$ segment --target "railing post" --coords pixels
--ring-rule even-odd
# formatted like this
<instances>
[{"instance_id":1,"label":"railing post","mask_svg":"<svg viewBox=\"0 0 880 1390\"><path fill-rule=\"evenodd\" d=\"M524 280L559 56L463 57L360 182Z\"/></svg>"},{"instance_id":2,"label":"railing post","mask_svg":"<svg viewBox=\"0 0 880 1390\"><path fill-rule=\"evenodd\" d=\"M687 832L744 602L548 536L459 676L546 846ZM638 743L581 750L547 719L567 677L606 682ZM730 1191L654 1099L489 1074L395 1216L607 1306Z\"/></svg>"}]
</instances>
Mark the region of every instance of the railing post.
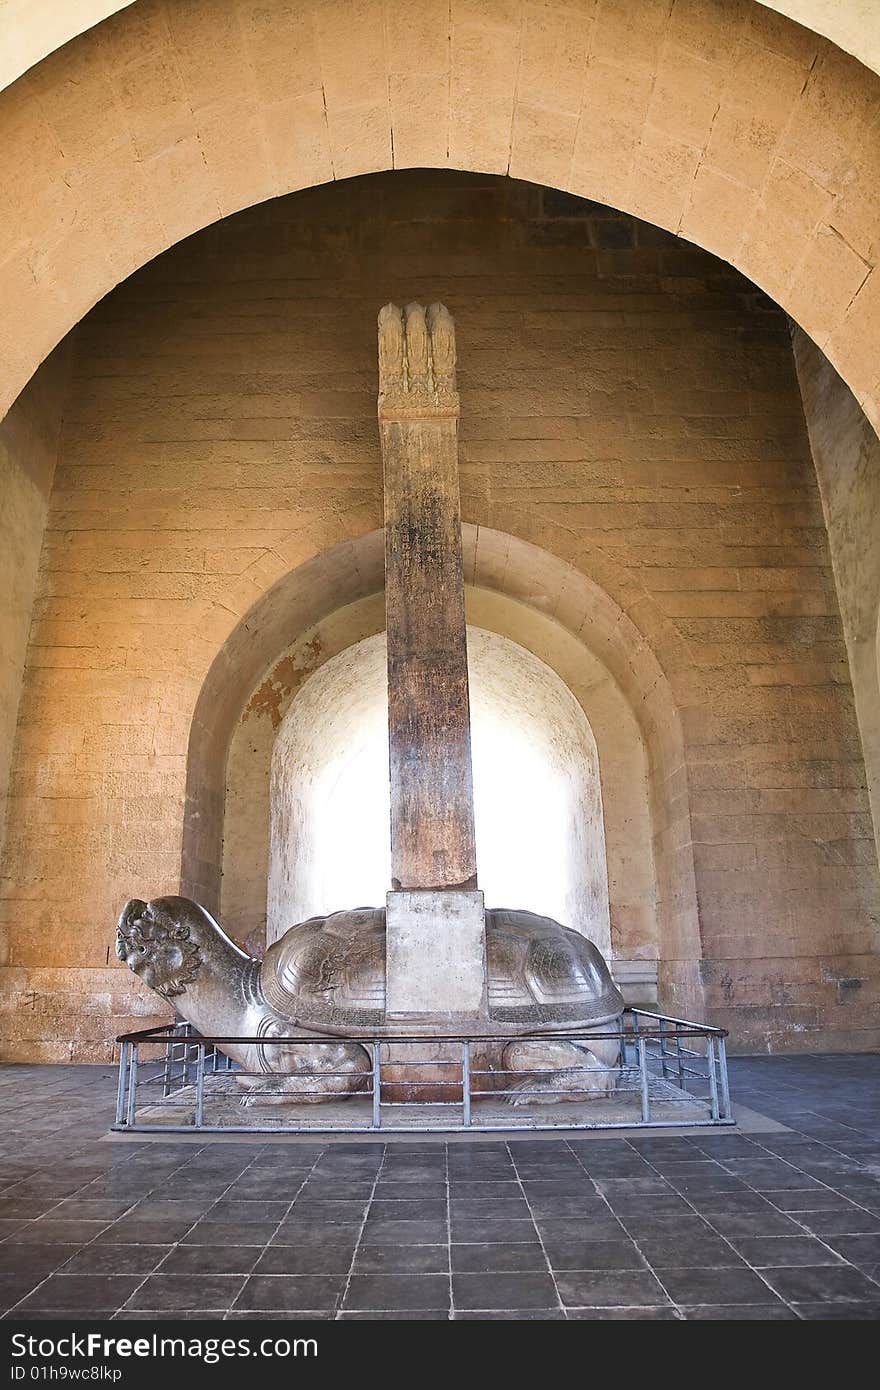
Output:
<instances>
[{"instance_id":1,"label":"railing post","mask_svg":"<svg viewBox=\"0 0 880 1390\"><path fill-rule=\"evenodd\" d=\"M732 1118L732 1113L730 1100L726 1048L726 1041L724 1037L719 1036L717 1040L721 1090L722 1118L728 1120Z\"/></svg>"},{"instance_id":2,"label":"railing post","mask_svg":"<svg viewBox=\"0 0 880 1390\"><path fill-rule=\"evenodd\" d=\"M711 1035L707 1035L707 1059L711 1106L711 1115L713 1120L719 1120L719 1101L716 1069L715 1038Z\"/></svg>"},{"instance_id":3,"label":"railing post","mask_svg":"<svg viewBox=\"0 0 880 1390\"><path fill-rule=\"evenodd\" d=\"M372 1057L372 1129L381 1129L381 1080L380 1057L380 1044L374 1041L371 1047Z\"/></svg>"},{"instance_id":4,"label":"railing post","mask_svg":"<svg viewBox=\"0 0 880 1390\"><path fill-rule=\"evenodd\" d=\"M138 1043L133 1043L130 1049L127 1125L132 1127L135 1123L138 1062Z\"/></svg>"},{"instance_id":5,"label":"railing post","mask_svg":"<svg viewBox=\"0 0 880 1390\"><path fill-rule=\"evenodd\" d=\"M171 1076L173 1061L173 1057L174 1041L172 1036L166 1040L165 1051L163 1074L163 1099L167 1097L171 1091Z\"/></svg>"},{"instance_id":6,"label":"railing post","mask_svg":"<svg viewBox=\"0 0 880 1390\"><path fill-rule=\"evenodd\" d=\"M639 1021L639 1011L633 1007L632 1016L634 1040L636 1045L636 1050L638 1054L638 1051L640 1026ZM625 1065L627 1060L626 1053L626 1045L624 1045L624 1059Z\"/></svg>"},{"instance_id":7,"label":"railing post","mask_svg":"<svg viewBox=\"0 0 880 1390\"><path fill-rule=\"evenodd\" d=\"M639 1036L638 1041L638 1053L640 1074L642 1123L649 1123L650 1117L649 1078L648 1074L646 1045L644 1037Z\"/></svg>"},{"instance_id":8,"label":"railing post","mask_svg":"<svg viewBox=\"0 0 880 1390\"><path fill-rule=\"evenodd\" d=\"M196 1081L196 1092L194 1116L194 1127L200 1129L203 1124L204 1092L205 1056L206 1044L200 1042L197 1046Z\"/></svg>"},{"instance_id":9,"label":"railing post","mask_svg":"<svg viewBox=\"0 0 880 1390\"><path fill-rule=\"evenodd\" d=\"M463 1041L461 1045L462 1049L462 1117L463 1127L469 1128L471 1124L471 1086L470 1063L470 1041Z\"/></svg>"},{"instance_id":10,"label":"railing post","mask_svg":"<svg viewBox=\"0 0 880 1390\"><path fill-rule=\"evenodd\" d=\"M665 1081L668 1076L667 1053L667 1043L665 1027L666 1020L662 1015L658 1020L659 1044L662 1077Z\"/></svg>"},{"instance_id":11,"label":"railing post","mask_svg":"<svg viewBox=\"0 0 880 1390\"><path fill-rule=\"evenodd\" d=\"M129 1043L121 1042L120 1047L119 1070L117 1088L116 1117L116 1125L120 1126L125 1123L125 1106Z\"/></svg>"}]
</instances>

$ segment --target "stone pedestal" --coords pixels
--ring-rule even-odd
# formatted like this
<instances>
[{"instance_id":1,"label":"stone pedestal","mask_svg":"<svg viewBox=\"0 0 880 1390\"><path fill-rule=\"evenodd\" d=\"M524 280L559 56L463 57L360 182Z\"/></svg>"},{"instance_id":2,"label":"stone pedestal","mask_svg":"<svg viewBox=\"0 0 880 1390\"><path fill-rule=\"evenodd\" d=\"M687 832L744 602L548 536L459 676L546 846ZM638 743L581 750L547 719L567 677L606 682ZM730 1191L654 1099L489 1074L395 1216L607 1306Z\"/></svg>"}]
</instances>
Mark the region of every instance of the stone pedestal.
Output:
<instances>
[{"instance_id":1,"label":"stone pedestal","mask_svg":"<svg viewBox=\"0 0 880 1390\"><path fill-rule=\"evenodd\" d=\"M388 1019L412 1024L428 1016L438 1032L463 1030L486 1016L485 910L481 891L406 890L387 893L386 938L386 1006Z\"/></svg>"},{"instance_id":2,"label":"stone pedestal","mask_svg":"<svg viewBox=\"0 0 880 1390\"><path fill-rule=\"evenodd\" d=\"M482 1032L487 1016L484 900L482 892L412 890L388 892L386 900L386 1017L389 1026L403 1033L437 1035ZM462 1098L461 1046L455 1043L427 1042L385 1046L382 1093L384 1101L459 1104Z\"/></svg>"}]
</instances>

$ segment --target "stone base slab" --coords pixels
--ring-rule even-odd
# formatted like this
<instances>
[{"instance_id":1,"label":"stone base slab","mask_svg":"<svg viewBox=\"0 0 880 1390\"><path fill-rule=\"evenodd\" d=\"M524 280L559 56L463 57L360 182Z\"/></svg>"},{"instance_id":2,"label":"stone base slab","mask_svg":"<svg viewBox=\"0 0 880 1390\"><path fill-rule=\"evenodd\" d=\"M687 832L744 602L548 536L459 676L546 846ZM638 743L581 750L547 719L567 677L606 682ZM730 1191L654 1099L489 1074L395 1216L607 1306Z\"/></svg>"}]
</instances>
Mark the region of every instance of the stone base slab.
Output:
<instances>
[{"instance_id":1,"label":"stone base slab","mask_svg":"<svg viewBox=\"0 0 880 1390\"><path fill-rule=\"evenodd\" d=\"M421 1024L436 1018L437 1032L452 1023L487 1021L485 911L483 894L478 891L433 890L389 891L386 901L387 1018L405 1026L408 1021Z\"/></svg>"}]
</instances>

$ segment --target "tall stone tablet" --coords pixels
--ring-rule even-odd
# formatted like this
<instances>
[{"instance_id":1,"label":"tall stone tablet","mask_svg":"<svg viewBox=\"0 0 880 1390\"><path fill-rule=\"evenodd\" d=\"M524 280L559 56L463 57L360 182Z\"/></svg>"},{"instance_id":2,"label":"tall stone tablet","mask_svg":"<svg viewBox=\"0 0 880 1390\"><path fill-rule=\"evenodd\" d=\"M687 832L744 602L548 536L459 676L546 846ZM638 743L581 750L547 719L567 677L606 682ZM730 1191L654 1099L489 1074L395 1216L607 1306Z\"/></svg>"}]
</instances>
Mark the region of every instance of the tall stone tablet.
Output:
<instances>
[{"instance_id":1,"label":"tall stone tablet","mask_svg":"<svg viewBox=\"0 0 880 1390\"><path fill-rule=\"evenodd\" d=\"M390 303L379 313L379 421L384 473L386 600L388 647L392 889L387 902L388 1013L402 1016L479 1017L485 1014L485 927L482 895L477 887L458 461L459 398L456 389L454 323L446 307L410 304L403 311Z\"/></svg>"}]
</instances>

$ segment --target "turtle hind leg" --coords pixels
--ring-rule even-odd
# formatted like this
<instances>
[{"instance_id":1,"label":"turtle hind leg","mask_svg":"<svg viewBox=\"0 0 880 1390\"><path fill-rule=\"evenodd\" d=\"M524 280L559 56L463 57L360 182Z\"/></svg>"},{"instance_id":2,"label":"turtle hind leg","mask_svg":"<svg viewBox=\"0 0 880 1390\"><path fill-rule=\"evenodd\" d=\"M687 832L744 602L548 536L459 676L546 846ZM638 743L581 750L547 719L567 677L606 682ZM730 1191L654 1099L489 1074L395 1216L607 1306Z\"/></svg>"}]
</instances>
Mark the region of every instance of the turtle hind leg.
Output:
<instances>
[{"instance_id":1,"label":"turtle hind leg","mask_svg":"<svg viewBox=\"0 0 880 1390\"><path fill-rule=\"evenodd\" d=\"M355 1043L331 1042L264 1049L273 1064L272 1070L260 1075L245 1075L237 1078L239 1087L247 1093L240 1100L241 1105L292 1104L320 1104L345 1099L367 1088L371 1069L370 1059L364 1048Z\"/></svg>"},{"instance_id":2,"label":"turtle hind leg","mask_svg":"<svg viewBox=\"0 0 880 1390\"><path fill-rule=\"evenodd\" d=\"M512 1041L505 1047L502 1057L502 1068L511 1073L523 1073L523 1081L508 1086L507 1093L510 1102L516 1106L527 1104L579 1103L608 1096L615 1090L618 1072L619 1045L616 1039L597 1039L592 1043L531 1040Z\"/></svg>"}]
</instances>

